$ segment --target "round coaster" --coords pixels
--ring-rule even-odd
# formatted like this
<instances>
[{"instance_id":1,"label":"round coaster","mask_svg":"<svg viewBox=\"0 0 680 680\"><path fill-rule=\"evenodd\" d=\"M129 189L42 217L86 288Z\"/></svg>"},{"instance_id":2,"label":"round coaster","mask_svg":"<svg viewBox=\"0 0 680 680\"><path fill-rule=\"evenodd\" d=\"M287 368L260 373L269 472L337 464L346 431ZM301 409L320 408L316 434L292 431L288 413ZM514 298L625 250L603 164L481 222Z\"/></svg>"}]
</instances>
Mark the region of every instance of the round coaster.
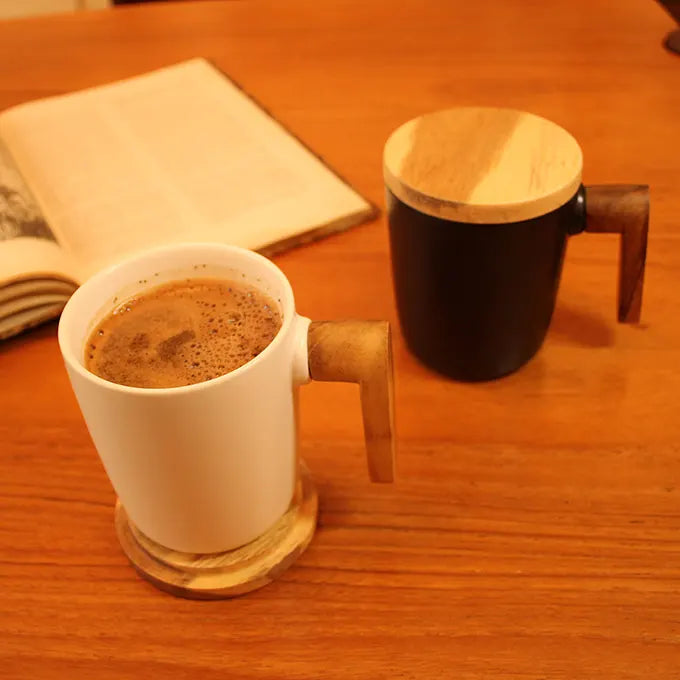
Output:
<instances>
[{"instance_id":1,"label":"round coaster","mask_svg":"<svg viewBox=\"0 0 680 680\"><path fill-rule=\"evenodd\" d=\"M273 527L254 541L231 551L209 554L196 554L174 551L157 544L139 531L129 519L121 502L117 501L115 511L115 528L124 552L138 572L157 587L174 595L194 599L219 599L237 596L259 588L271 582L293 563L308 545L315 531L318 507L318 496L308 469L301 464L293 502L289 509Z\"/></svg>"}]
</instances>

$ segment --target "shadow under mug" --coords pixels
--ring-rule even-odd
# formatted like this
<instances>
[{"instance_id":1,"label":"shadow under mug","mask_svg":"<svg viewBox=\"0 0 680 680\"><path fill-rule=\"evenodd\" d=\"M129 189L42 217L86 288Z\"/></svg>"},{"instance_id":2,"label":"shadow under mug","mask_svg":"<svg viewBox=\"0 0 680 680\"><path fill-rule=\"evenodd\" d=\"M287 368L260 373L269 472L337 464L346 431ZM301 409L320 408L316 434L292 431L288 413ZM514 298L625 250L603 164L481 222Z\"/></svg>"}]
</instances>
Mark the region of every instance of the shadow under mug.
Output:
<instances>
[{"instance_id":1,"label":"shadow under mug","mask_svg":"<svg viewBox=\"0 0 680 680\"><path fill-rule=\"evenodd\" d=\"M532 219L500 224L475 224L452 221L423 213L406 204L387 189L387 202L394 285L401 328L409 349L426 365L447 376L463 381L480 381L498 378L513 372L534 356L542 344L553 314L568 236L584 232L620 233L620 251L618 297L618 321L637 322L640 316L647 238L649 203L647 186L580 186L572 198L556 209Z\"/></svg>"}]
</instances>

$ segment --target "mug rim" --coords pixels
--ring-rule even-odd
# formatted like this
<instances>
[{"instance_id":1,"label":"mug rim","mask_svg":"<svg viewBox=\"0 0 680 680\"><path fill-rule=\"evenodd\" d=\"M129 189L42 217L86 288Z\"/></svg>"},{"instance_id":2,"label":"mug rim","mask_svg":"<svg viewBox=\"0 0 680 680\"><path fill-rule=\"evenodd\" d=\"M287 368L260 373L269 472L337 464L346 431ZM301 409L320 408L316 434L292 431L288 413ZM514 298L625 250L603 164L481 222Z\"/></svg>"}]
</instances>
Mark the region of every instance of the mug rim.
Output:
<instances>
[{"instance_id":1,"label":"mug rim","mask_svg":"<svg viewBox=\"0 0 680 680\"><path fill-rule=\"evenodd\" d=\"M266 257L256 252L239 246L210 242L183 242L146 249L111 265L98 272L80 285L67 302L61 314L58 326L58 343L63 359L69 368L77 372L80 376L105 388L127 394L165 396L190 393L232 380L252 369L281 344L293 323L296 315L292 286L283 271L273 262ZM238 260L249 260L254 261L274 274L283 287L282 308L283 322L273 340L257 355L241 366L220 376L188 385L168 387L140 387L124 385L107 380L89 371L71 349L71 326L78 310L78 304L85 291L100 284L124 268L153 256L181 251L190 249L204 249L234 257ZM151 285L141 291L149 290L155 286Z\"/></svg>"}]
</instances>

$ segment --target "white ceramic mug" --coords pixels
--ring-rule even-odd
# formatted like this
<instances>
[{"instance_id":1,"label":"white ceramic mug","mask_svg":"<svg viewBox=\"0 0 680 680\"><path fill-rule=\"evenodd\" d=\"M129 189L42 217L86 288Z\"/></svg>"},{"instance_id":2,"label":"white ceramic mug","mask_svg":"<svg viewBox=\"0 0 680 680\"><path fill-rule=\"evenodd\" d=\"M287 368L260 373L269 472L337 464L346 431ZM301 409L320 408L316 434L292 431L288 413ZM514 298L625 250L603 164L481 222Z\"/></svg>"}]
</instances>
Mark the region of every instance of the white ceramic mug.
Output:
<instances>
[{"instance_id":1,"label":"white ceramic mug","mask_svg":"<svg viewBox=\"0 0 680 680\"><path fill-rule=\"evenodd\" d=\"M314 324L296 313L293 292L284 274L269 259L248 250L217 244L179 244L151 250L93 276L76 291L62 313L57 336L70 380L96 449L114 488L130 519L144 535L163 546L183 552L210 553L233 549L260 536L285 513L293 497L297 471L296 387L312 379L360 382L369 467L374 481L393 480L393 394L389 328L386 322L323 322ZM187 386L159 389L128 387L109 382L89 372L84 366L85 346L92 329L121 301L160 283L195 276L239 280L257 286L279 303L284 323L268 347L242 367L213 380Z\"/></svg>"}]
</instances>

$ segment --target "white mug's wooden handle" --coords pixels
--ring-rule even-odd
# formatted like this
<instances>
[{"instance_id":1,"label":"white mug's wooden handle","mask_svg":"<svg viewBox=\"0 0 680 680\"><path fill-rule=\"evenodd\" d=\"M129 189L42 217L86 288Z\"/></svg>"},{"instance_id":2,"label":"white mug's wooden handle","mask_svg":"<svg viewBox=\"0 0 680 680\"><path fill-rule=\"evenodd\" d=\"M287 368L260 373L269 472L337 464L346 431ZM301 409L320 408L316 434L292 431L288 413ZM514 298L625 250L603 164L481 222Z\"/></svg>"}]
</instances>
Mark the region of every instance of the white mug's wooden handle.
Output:
<instances>
[{"instance_id":1,"label":"white mug's wooden handle","mask_svg":"<svg viewBox=\"0 0 680 680\"><path fill-rule=\"evenodd\" d=\"M308 334L308 356L310 377L314 380L359 383L360 389L368 467L371 480L377 482L392 482L394 478L395 448L394 431L394 398L391 338L389 322L381 321L323 321L310 323Z\"/></svg>"}]
</instances>

